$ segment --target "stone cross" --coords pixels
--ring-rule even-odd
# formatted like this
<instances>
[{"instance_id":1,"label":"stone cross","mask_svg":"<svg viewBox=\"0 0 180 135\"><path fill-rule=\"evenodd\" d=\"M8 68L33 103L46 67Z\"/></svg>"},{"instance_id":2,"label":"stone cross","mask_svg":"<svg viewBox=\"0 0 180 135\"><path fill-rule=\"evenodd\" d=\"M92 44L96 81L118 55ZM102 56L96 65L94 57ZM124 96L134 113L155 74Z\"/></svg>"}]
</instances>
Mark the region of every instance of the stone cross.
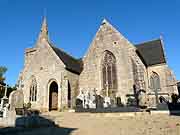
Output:
<instances>
[{"instance_id":1,"label":"stone cross","mask_svg":"<svg viewBox=\"0 0 180 135\"><path fill-rule=\"evenodd\" d=\"M8 99L6 95L7 93L7 84L5 87L5 93L2 99L1 100L0 109L3 109L4 105L8 102Z\"/></svg>"},{"instance_id":2,"label":"stone cross","mask_svg":"<svg viewBox=\"0 0 180 135\"><path fill-rule=\"evenodd\" d=\"M108 81L106 81L106 96L108 97L109 96L108 92L109 90Z\"/></svg>"},{"instance_id":3,"label":"stone cross","mask_svg":"<svg viewBox=\"0 0 180 135\"><path fill-rule=\"evenodd\" d=\"M7 84L5 87L5 92L4 97L7 97Z\"/></svg>"}]
</instances>

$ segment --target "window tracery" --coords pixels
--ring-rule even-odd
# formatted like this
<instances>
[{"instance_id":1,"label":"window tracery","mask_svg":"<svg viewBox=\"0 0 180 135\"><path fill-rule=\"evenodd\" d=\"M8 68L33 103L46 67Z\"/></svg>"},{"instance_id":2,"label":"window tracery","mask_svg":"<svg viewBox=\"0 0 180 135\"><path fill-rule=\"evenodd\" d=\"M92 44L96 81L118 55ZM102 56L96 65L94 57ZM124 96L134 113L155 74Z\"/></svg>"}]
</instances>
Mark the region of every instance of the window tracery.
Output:
<instances>
[{"instance_id":1,"label":"window tracery","mask_svg":"<svg viewBox=\"0 0 180 135\"><path fill-rule=\"evenodd\" d=\"M160 78L158 74L154 72L153 73L150 78L150 88L154 91L159 91L160 89Z\"/></svg>"},{"instance_id":2,"label":"window tracery","mask_svg":"<svg viewBox=\"0 0 180 135\"><path fill-rule=\"evenodd\" d=\"M117 84L116 69L116 61L115 57L111 52L107 51L106 50L103 58L102 66L103 82L103 87L105 90L108 86L108 89L117 89Z\"/></svg>"},{"instance_id":3,"label":"window tracery","mask_svg":"<svg viewBox=\"0 0 180 135\"><path fill-rule=\"evenodd\" d=\"M144 73L145 72L143 67L142 64L141 66L139 62L132 59L131 58L132 62L133 73L134 83L136 84L134 84L138 90L143 89L145 89L145 86Z\"/></svg>"},{"instance_id":4,"label":"window tracery","mask_svg":"<svg viewBox=\"0 0 180 135\"><path fill-rule=\"evenodd\" d=\"M29 101L32 102L38 101L37 100L37 83L35 78L33 78L30 86L30 92Z\"/></svg>"}]
</instances>

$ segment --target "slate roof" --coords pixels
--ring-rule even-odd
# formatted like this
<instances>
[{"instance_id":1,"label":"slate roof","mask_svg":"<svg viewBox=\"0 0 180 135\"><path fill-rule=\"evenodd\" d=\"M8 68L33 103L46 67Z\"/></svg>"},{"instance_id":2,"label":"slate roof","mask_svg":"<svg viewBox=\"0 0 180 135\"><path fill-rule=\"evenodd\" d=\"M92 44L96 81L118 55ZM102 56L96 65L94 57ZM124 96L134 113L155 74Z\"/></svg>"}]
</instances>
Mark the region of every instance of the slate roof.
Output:
<instances>
[{"instance_id":1,"label":"slate roof","mask_svg":"<svg viewBox=\"0 0 180 135\"><path fill-rule=\"evenodd\" d=\"M145 65L148 66L153 66L151 65L166 63L166 59L165 58L163 49L161 40L159 39L151 41L150 41L138 44L135 45L137 49L137 53L142 60ZM80 74L83 68L83 64L82 59L77 59L71 56L62 50L52 45L51 46L52 48L56 54L66 66L66 69L75 73Z\"/></svg>"},{"instance_id":2,"label":"slate roof","mask_svg":"<svg viewBox=\"0 0 180 135\"><path fill-rule=\"evenodd\" d=\"M180 82L178 82L177 85L179 96L180 94Z\"/></svg>"},{"instance_id":3,"label":"slate roof","mask_svg":"<svg viewBox=\"0 0 180 135\"><path fill-rule=\"evenodd\" d=\"M180 82L178 82L177 85L180 89Z\"/></svg>"},{"instance_id":4,"label":"slate roof","mask_svg":"<svg viewBox=\"0 0 180 135\"><path fill-rule=\"evenodd\" d=\"M82 69L82 61L81 59L77 59L71 56L62 50L52 45L51 46L52 48L56 54L66 66L66 69L76 73L79 74L81 73Z\"/></svg>"},{"instance_id":5,"label":"slate roof","mask_svg":"<svg viewBox=\"0 0 180 135\"><path fill-rule=\"evenodd\" d=\"M142 60L146 66L153 66L151 65L166 63L166 61L163 49L161 40L160 39L156 39L158 40L155 40L147 42L141 43L136 45L137 51L137 52L140 56Z\"/></svg>"}]
</instances>

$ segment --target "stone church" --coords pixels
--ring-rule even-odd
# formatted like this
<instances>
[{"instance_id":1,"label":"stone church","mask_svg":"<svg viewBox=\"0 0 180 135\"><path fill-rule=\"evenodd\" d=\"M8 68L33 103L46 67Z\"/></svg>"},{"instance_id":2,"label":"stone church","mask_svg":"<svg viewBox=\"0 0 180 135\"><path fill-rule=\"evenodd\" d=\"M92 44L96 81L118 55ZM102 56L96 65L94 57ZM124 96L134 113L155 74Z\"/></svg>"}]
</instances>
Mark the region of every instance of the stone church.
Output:
<instances>
[{"instance_id":1,"label":"stone church","mask_svg":"<svg viewBox=\"0 0 180 135\"><path fill-rule=\"evenodd\" d=\"M46 18L44 18L39 36L34 47L25 50L25 60L24 67L19 76L18 83L24 94L24 102L26 103L30 102L33 108L41 111L60 110L71 108L74 108L76 104L76 99L79 94L83 92L88 92L89 93L93 92L103 97L109 97L116 105L116 98L120 98L122 104L126 105L129 97L131 97L138 90L144 90L148 106L155 107L159 103L158 96L163 96L168 98L172 93L177 93L176 79L172 71L168 66L164 51L164 44L161 38L135 45L127 40L122 34L107 21L103 20L89 48L84 56L79 59L75 58L64 51L56 47L50 40L48 34L48 28Z\"/></svg>"}]
</instances>

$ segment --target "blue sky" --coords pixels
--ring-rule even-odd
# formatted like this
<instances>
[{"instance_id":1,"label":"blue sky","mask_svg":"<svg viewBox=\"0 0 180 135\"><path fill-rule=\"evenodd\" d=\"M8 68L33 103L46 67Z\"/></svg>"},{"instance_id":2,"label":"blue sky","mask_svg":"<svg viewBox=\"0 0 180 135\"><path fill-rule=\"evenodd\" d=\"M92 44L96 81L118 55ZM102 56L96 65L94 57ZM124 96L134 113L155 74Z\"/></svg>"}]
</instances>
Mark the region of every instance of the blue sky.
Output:
<instances>
[{"instance_id":1,"label":"blue sky","mask_svg":"<svg viewBox=\"0 0 180 135\"><path fill-rule=\"evenodd\" d=\"M19 72L22 70L24 62L24 53L25 49L34 46L36 40L40 29L45 8L48 21L49 31L51 41L57 46L63 49L67 52L76 57L82 57L89 46L103 18L105 18L123 34L128 40L134 44L158 38L162 35L164 40L166 57L169 65L174 71L178 80L180 80L180 65L179 63L180 55L180 1L179 0L0 0L0 51L1 49L0 58L0 65L8 68L6 75L5 73L7 83L11 85L15 85Z\"/></svg>"}]
</instances>

